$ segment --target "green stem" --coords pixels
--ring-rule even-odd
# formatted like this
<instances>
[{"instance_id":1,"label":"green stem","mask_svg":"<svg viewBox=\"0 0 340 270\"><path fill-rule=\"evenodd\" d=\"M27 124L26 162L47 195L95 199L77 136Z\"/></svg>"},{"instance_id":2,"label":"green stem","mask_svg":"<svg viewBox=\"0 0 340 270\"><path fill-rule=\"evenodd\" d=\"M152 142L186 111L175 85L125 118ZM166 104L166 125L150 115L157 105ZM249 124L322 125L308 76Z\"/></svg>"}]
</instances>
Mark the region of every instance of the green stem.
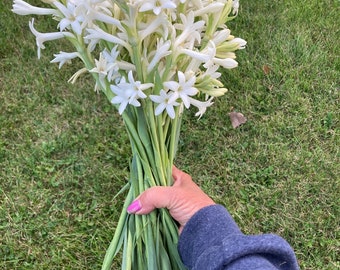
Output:
<instances>
[{"instance_id":1,"label":"green stem","mask_svg":"<svg viewBox=\"0 0 340 270\"><path fill-rule=\"evenodd\" d=\"M164 172L164 163L167 163L167 159L166 154L162 149L164 149L165 139L162 135L157 132L157 130L163 129L157 125L156 124L156 118L154 115L153 108L153 104L150 102L147 107L148 113L148 121L150 126L150 130L151 134L150 133L151 140L153 143L153 150L155 156L154 159L156 164L155 168L156 168L158 180L160 184L161 185L165 186L166 184L166 180L165 178L166 176Z\"/></svg>"},{"instance_id":2,"label":"green stem","mask_svg":"<svg viewBox=\"0 0 340 270\"><path fill-rule=\"evenodd\" d=\"M136 149L136 153L138 153L143 160L148 160L147 157L147 155L144 148L143 147L141 141L140 143L140 138L139 138L137 129L131 120L127 113L124 112L122 115L126 128L127 129L131 144L135 145Z\"/></svg>"},{"instance_id":3,"label":"green stem","mask_svg":"<svg viewBox=\"0 0 340 270\"><path fill-rule=\"evenodd\" d=\"M170 164L168 164L172 167L174 159L177 149L180 131L181 117L179 114L179 110L180 110L179 106L177 107L176 108L176 115L171 124L171 132L169 135L170 139L169 150L168 149L169 156L169 160ZM172 179L169 179L167 180L172 182ZM171 184L173 183L169 183L169 185Z\"/></svg>"},{"instance_id":4,"label":"green stem","mask_svg":"<svg viewBox=\"0 0 340 270\"><path fill-rule=\"evenodd\" d=\"M106 252L106 254L104 258L102 266L102 270L109 270L111 267L112 262L114 257L117 253L120 248L121 244L121 238L123 235L127 225L127 219L128 213L127 215L126 209L131 202L133 197L132 196L132 191L134 191L130 188L129 192L126 198L125 202L123 206L123 210L120 216L114 236Z\"/></svg>"}]
</instances>

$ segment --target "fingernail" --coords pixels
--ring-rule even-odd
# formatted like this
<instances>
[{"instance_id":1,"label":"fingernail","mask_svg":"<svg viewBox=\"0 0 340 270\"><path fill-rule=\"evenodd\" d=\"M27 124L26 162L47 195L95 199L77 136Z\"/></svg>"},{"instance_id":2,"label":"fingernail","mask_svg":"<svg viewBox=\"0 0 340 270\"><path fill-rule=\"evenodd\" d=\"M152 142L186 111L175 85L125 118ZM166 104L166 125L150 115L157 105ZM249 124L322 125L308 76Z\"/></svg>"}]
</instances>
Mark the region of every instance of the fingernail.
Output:
<instances>
[{"instance_id":1,"label":"fingernail","mask_svg":"<svg viewBox=\"0 0 340 270\"><path fill-rule=\"evenodd\" d=\"M133 214L137 212L142 208L139 200L137 200L133 201L127 208L127 212L130 214Z\"/></svg>"}]
</instances>

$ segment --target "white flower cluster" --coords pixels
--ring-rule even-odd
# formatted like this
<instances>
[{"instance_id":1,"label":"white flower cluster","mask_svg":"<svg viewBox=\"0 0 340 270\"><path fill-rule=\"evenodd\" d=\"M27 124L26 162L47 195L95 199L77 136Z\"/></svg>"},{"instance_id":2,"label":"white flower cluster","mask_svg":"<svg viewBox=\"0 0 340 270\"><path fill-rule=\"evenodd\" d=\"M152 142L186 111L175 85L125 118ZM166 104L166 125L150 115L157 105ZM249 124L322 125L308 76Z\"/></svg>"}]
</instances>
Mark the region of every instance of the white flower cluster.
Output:
<instances>
[{"instance_id":1,"label":"white flower cluster","mask_svg":"<svg viewBox=\"0 0 340 270\"><path fill-rule=\"evenodd\" d=\"M60 52L52 62L59 63L59 68L75 58L80 58L86 66L73 76L73 81L84 71L90 71L96 78L96 88L101 88L118 108L121 115L129 105L137 107L149 102L153 103L155 115L166 113L173 119L176 115L175 108L189 108L191 105L198 108L197 116L201 116L212 103L213 98L223 95L227 90L218 79L222 75L218 71L220 67L230 69L237 66L235 51L244 48L246 43L243 39L232 36L225 23L237 16L239 4L237 0L122 0L43 0L43 2L50 4L51 8L42 8L33 6L21 0L14 0L13 12L22 15L52 15L58 22L59 31L51 33L40 33L35 28L33 19L29 22L30 29L35 36L38 49L38 57L40 57L40 50L44 48L44 42L66 37L76 48L76 52Z\"/></svg>"}]
</instances>

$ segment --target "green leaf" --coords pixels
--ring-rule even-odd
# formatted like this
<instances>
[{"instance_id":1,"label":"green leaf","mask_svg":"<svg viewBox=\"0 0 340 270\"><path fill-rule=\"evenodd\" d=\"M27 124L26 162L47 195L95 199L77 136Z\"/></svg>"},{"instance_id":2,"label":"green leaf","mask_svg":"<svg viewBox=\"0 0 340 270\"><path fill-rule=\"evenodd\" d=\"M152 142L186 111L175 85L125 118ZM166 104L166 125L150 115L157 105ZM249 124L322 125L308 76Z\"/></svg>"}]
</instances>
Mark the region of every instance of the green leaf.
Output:
<instances>
[{"instance_id":1,"label":"green leaf","mask_svg":"<svg viewBox=\"0 0 340 270\"><path fill-rule=\"evenodd\" d=\"M103 262L102 266L102 270L110 270L113 259L117 254L121 247L123 242L123 235L125 234L127 227L127 221L128 215L126 211L126 209L130 203L132 199L132 189L130 189L124 204L122 213L121 213L115 233L113 238L106 252Z\"/></svg>"},{"instance_id":2,"label":"green leaf","mask_svg":"<svg viewBox=\"0 0 340 270\"><path fill-rule=\"evenodd\" d=\"M134 226L134 215L129 215L128 222L128 226L125 235L124 247L123 252L122 266L122 270L128 270L132 269L132 261L133 257L132 255L134 250L133 247L133 241L135 233Z\"/></svg>"},{"instance_id":3,"label":"green leaf","mask_svg":"<svg viewBox=\"0 0 340 270\"><path fill-rule=\"evenodd\" d=\"M113 198L114 201L119 195L120 195L126 191L128 188L129 190L130 184L131 183L128 183L122 187L116 194Z\"/></svg>"},{"instance_id":4,"label":"green leaf","mask_svg":"<svg viewBox=\"0 0 340 270\"><path fill-rule=\"evenodd\" d=\"M150 221L151 216L148 216L144 218L144 220L146 227L146 240L145 245L146 243L147 268L144 269L157 269L157 257L155 247L155 240L154 235L152 229L152 225Z\"/></svg>"}]
</instances>

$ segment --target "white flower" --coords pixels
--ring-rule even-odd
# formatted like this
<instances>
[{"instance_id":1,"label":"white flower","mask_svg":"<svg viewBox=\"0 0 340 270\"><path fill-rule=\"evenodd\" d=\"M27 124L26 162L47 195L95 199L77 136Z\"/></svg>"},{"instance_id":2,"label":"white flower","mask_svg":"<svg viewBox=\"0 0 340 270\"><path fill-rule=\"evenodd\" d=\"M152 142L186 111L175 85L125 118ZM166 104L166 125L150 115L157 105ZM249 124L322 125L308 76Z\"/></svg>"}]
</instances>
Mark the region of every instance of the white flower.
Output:
<instances>
[{"instance_id":1,"label":"white flower","mask_svg":"<svg viewBox=\"0 0 340 270\"><path fill-rule=\"evenodd\" d=\"M173 1L169 0L144 0L140 2L144 3L140 6L139 11L142 12L152 10L155 15L159 15L162 11L164 9L172 9L176 8L176 4Z\"/></svg>"},{"instance_id":2,"label":"white flower","mask_svg":"<svg viewBox=\"0 0 340 270\"><path fill-rule=\"evenodd\" d=\"M13 6L12 12L13 12L19 15L56 15L57 13L57 11L55 9L45 8L36 7L31 5L24 1L20 0L14 0L13 4L12 8Z\"/></svg>"},{"instance_id":3,"label":"white flower","mask_svg":"<svg viewBox=\"0 0 340 270\"><path fill-rule=\"evenodd\" d=\"M202 75L204 76L207 75L211 77L216 79L220 77L221 75L221 73L217 71L219 67L219 65L210 65Z\"/></svg>"},{"instance_id":4,"label":"white flower","mask_svg":"<svg viewBox=\"0 0 340 270\"><path fill-rule=\"evenodd\" d=\"M129 102L129 98L131 97L131 89L128 83L127 84L124 77L123 77L120 82L117 86L113 85L110 86L111 89L116 95L111 101L112 104L120 104L119 107L119 114L122 114L124 111Z\"/></svg>"},{"instance_id":5,"label":"white flower","mask_svg":"<svg viewBox=\"0 0 340 270\"><path fill-rule=\"evenodd\" d=\"M208 68L215 64L223 67L229 69L237 67L238 63L233 59L229 57L225 58L219 58L215 57L216 55L216 47L213 41L211 40L210 40L207 47L205 48L200 52L195 51L186 49L183 49L182 52L190 56L195 59L199 60L203 63L205 68Z\"/></svg>"},{"instance_id":6,"label":"white flower","mask_svg":"<svg viewBox=\"0 0 340 270\"><path fill-rule=\"evenodd\" d=\"M207 48L200 52L195 50L183 49L179 50L183 53L201 62L201 63L205 63L207 62L214 57L216 51L211 50L208 46Z\"/></svg>"},{"instance_id":7,"label":"white flower","mask_svg":"<svg viewBox=\"0 0 340 270\"><path fill-rule=\"evenodd\" d=\"M239 45L239 49L245 49L245 47L247 43L244 39L240 38L235 38L233 39L229 42L234 43L238 43Z\"/></svg>"},{"instance_id":8,"label":"white flower","mask_svg":"<svg viewBox=\"0 0 340 270\"><path fill-rule=\"evenodd\" d=\"M239 4L239 0L233 0L233 13L232 11L233 15L237 15L238 14Z\"/></svg>"},{"instance_id":9,"label":"white flower","mask_svg":"<svg viewBox=\"0 0 340 270\"><path fill-rule=\"evenodd\" d=\"M117 37L106 32L97 26L93 26L95 27L92 29L89 28L87 29L88 35L83 38L87 41L89 41L95 44L99 42L99 40L104 40L110 42L114 44L118 44L123 46L130 51L131 51L131 49L130 45L121 39Z\"/></svg>"},{"instance_id":10,"label":"white flower","mask_svg":"<svg viewBox=\"0 0 340 270\"><path fill-rule=\"evenodd\" d=\"M132 71L131 70L128 74L128 78L129 82L126 82L126 80L124 76L117 85L111 85L110 87L113 93L117 94L116 95L111 101L111 103L116 104L120 104L119 109L119 114L123 113L127 105L130 104L136 107L138 107L142 104L138 101L139 98L143 99L147 97L143 91L151 87L153 87L153 83L147 83L143 84L139 81L135 81L133 77Z\"/></svg>"},{"instance_id":11,"label":"white flower","mask_svg":"<svg viewBox=\"0 0 340 270\"><path fill-rule=\"evenodd\" d=\"M179 30L182 30L181 34L177 37L174 43L174 47L177 48L175 47L182 45L188 38L193 45L196 39L199 44L201 40L201 32L205 23L204 21L199 21L195 22L194 12L190 11L186 16L184 14L180 14L182 24L175 24L174 27Z\"/></svg>"},{"instance_id":12,"label":"white flower","mask_svg":"<svg viewBox=\"0 0 340 270\"><path fill-rule=\"evenodd\" d=\"M199 109L195 116L198 116L199 118L200 119L206 111L206 109L212 105L213 103L212 101L214 97L210 97L210 98L203 102L189 97L190 102L191 104Z\"/></svg>"},{"instance_id":13,"label":"white flower","mask_svg":"<svg viewBox=\"0 0 340 270\"><path fill-rule=\"evenodd\" d=\"M168 39L165 43L162 39L157 41L157 46L155 52L154 50L155 54L152 60L149 64L147 68L147 72L150 72L156 65L160 60L162 58L172 53L169 50L171 43Z\"/></svg>"},{"instance_id":14,"label":"white flower","mask_svg":"<svg viewBox=\"0 0 340 270\"><path fill-rule=\"evenodd\" d=\"M211 3L206 6L199 9L194 12L195 17L200 16L211 13L215 13L219 12L224 9L225 4L217 1L212 1L212 3Z\"/></svg>"},{"instance_id":15,"label":"white flower","mask_svg":"<svg viewBox=\"0 0 340 270\"><path fill-rule=\"evenodd\" d=\"M155 114L156 116L160 114L165 110L171 119L174 119L176 115L174 108L174 106L178 106L180 104L173 100L171 100L172 93L168 93L161 89L160 94L161 95L151 95L149 96L152 101L160 104L156 107L155 112Z\"/></svg>"},{"instance_id":16,"label":"white flower","mask_svg":"<svg viewBox=\"0 0 340 270\"><path fill-rule=\"evenodd\" d=\"M53 63L59 63L59 69L66 63L70 63L72 59L77 58L75 57L80 57L80 54L77 52L68 53L66 52L60 51L60 53L58 54L54 54L55 58L50 62Z\"/></svg>"},{"instance_id":17,"label":"white flower","mask_svg":"<svg viewBox=\"0 0 340 270\"><path fill-rule=\"evenodd\" d=\"M178 77L178 82L174 81L172 81L164 82L163 85L174 92L170 99L170 102L176 101L179 97L182 100L186 108L190 108L190 103L189 96L197 95L198 91L194 86L196 78L196 77L192 75L190 79L186 81L186 78L182 71L178 71L177 75Z\"/></svg>"},{"instance_id":18,"label":"white flower","mask_svg":"<svg viewBox=\"0 0 340 270\"><path fill-rule=\"evenodd\" d=\"M33 20L29 22L29 27L31 31L35 36L36 38L36 42L38 49L38 58L40 58L40 51L45 48L44 43L44 42L53 40L60 39L66 36L71 37L73 37L74 36L70 33L59 32L45 33L41 33L37 31L34 27L34 19L31 19Z\"/></svg>"},{"instance_id":19,"label":"white flower","mask_svg":"<svg viewBox=\"0 0 340 270\"><path fill-rule=\"evenodd\" d=\"M94 21L99 21L117 26L121 30L123 30L122 26L119 20L114 17L110 9L114 11L111 1L94 0L96 1L90 0L79 0L73 1L77 6L76 11L77 15L82 16L83 20L82 25L82 29L87 27L91 28L97 23Z\"/></svg>"},{"instance_id":20,"label":"white flower","mask_svg":"<svg viewBox=\"0 0 340 270\"><path fill-rule=\"evenodd\" d=\"M216 64L228 69L230 69L234 68L238 66L238 62L231 58L223 58L225 59L218 58L214 58L213 62Z\"/></svg>"},{"instance_id":21,"label":"white flower","mask_svg":"<svg viewBox=\"0 0 340 270\"><path fill-rule=\"evenodd\" d=\"M227 39L230 35L231 31L228 29L224 29L216 32L215 33L212 39L213 42L216 46L226 41Z\"/></svg>"},{"instance_id":22,"label":"white flower","mask_svg":"<svg viewBox=\"0 0 340 270\"><path fill-rule=\"evenodd\" d=\"M118 63L117 58L119 54L119 51L117 51L117 46L115 46L110 52L105 48L103 52L102 51L103 58L107 61L107 65L106 69L107 73L107 77L108 81L111 81L119 76L118 70L119 72L119 67Z\"/></svg>"},{"instance_id":23,"label":"white flower","mask_svg":"<svg viewBox=\"0 0 340 270\"><path fill-rule=\"evenodd\" d=\"M108 71L112 69L115 65L116 64L112 63L108 64L106 59L103 55L103 53L100 53L100 55L99 60L95 59L95 61L96 67L92 68L89 72L98 73L99 77L99 78L102 82L107 75L108 75Z\"/></svg>"},{"instance_id":24,"label":"white flower","mask_svg":"<svg viewBox=\"0 0 340 270\"><path fill-rule=\"evenodd\" d=\"M110 53L106 48L105 48L103 52L102 51L103 55L108 62L113 63L117 61L117 58L119 54L119 51L117 51L117 46L118 48L117 44L114 48L113 47Z\"/></svg>"},{"instance_id":25,"label":"white flower","mask_svg":"<svg viewBox=\"0 0 340 270\"><path fill-rule=\"evenodd\" d=\"M61 19L61 20L59 24L60 31L63 31L71 25L72 29L76 34L80 35L82 31L81 23L84 19L83 16L79 15L76 14L76 6L70 2L67 2L67 5L65 6L59 2L55 1L54 4L60 11L65 17Z\"/></svg>"},{"instance_id":26,"label":"white flower","mask_svg":"<svg viewBox=\"0 0 340 270\"><path fill-rule=\"evenodd\" d=\"M135 65L132 64L132 63L124 61L118 61L116 62L119 69L122 70L128 71L130 70L135 71L136 69Z\"/></svg>"},{"instance_id":27,"label":"white flower","mask_svg":"<svg viewBox=\"0 0 340 270\"><path fill-rule=\"evenodd\" d=\"M164 14L160 14L155 18L151 18L144 26L138 33L140 40L144 40L147 36L151 35L160 30L162 25L162 27L164 32L164 34L163 36L167 36L166 31L167 31L167 27L166 26L168 23L168 18Z\"/></svg>"}]
</instances>

